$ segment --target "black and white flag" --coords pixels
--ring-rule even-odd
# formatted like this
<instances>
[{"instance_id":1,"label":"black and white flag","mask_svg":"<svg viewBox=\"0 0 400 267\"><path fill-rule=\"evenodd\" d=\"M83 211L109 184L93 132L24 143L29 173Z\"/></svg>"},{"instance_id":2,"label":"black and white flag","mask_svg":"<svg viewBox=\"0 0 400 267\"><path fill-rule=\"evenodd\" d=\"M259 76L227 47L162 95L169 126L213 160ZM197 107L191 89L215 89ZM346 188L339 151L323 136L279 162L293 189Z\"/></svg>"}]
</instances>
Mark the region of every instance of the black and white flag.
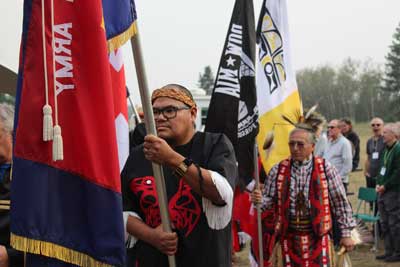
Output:
<instances>
[{"instance_id":1,"label":"black and white flag","mask_svg":"<svg viewBox=\"0 0 400 267\"><path fill-rule=\"evenodd\" d=\"M253 2L252 0L236 0L224 47L221 58L206 121L205 131L212 132L221 132L226 134L229 138L234 146L239 166L239 179L242 186L246 186L253 178L254 163L253 154L255 138L258 132L258 115L255 79L255 28Z\"/></svg>"}]
</instances>

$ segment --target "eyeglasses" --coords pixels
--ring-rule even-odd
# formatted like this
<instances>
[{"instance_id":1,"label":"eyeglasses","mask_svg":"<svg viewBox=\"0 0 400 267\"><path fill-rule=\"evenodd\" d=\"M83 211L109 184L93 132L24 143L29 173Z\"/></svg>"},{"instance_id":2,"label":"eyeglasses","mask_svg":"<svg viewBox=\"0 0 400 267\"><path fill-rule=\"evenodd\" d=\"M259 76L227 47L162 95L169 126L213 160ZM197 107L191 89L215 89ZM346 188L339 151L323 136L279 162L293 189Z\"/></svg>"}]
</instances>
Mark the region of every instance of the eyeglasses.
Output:
<instances>
[{"instance_id":1,"label":"eyeglasses","mask_svg":"<svg viewBox=\"0 0 400 267\"><path fill-rule=\"evenodd\" d=\"M338 128L336 126L327 126L327 130L328 129Z\"/></svg>"},{"instance_id":2,"label":"eyeglasses","mask_svg":"<svg viewBox=\"0 0 400 267\"><path fill-rule=\"evenodd\" d=\"M303 149L305 147L306 143L297 141L291 141L287 144L291 147L296 147L296 145L299 149Z\"/></svg>"},{"instance_id":3,"label":"eyeglasses","mask_svg":"<svg viewBox=\"0 0 400 267\"><path fill-rule=\"evenodd\" d=\"M371 127L377 127L381 126L381 124L371 124Z\"/></svg>"},{"instance_id":4,"label":"eyeglasses","mask_svg":"<svg viewBox=\"0 0 400 267\"><path fill-rule=\"evenodd\" d=\"M190 108L185 106L181 107L169 106L162 108L153 108L153 113L155 118L159 117L161 114L167 119L172 119L176 117L179 110L189 110Z\"/></svg>"}]
</instances>

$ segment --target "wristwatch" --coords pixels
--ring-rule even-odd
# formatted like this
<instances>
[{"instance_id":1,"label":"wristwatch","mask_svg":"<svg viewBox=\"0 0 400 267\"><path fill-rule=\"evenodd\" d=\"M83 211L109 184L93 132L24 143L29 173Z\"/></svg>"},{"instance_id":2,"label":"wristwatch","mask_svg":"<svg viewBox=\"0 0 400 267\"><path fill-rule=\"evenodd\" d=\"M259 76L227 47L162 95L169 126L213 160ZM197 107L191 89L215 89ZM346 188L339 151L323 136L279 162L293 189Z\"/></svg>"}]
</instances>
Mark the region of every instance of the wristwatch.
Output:
<instances>
[{"instance_id":1,"label":"wristwatch","mask_svg":"<svg viewBox=\"0 0 400 267\"><path fill-rule=\"evenodd\" d=\"M174 171L174 175L180 178L181 177L185 176L184 175L187 171L189 167L189 166L193 164L193 160L189 158L185 158L178 166Z\"/></svg>"}]
</instances>

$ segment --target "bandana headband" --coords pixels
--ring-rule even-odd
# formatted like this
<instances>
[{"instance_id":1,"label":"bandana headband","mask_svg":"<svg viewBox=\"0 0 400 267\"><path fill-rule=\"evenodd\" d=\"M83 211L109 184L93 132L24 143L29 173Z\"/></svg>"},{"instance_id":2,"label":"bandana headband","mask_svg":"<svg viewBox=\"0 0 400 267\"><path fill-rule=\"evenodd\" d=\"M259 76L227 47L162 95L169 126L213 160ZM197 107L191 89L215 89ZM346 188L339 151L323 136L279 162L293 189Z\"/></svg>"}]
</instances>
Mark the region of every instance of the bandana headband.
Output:
<instances>
[{"instance_id":1,"label":"bandana headband","mask_svg":"<svg viewBox=\"0 0 400 267\"><path fill-rule=\"evenodd\" d=\"M160 88L162 89L157 89L153 91L151 100L153 104L155 100L160 97L166 97L174 99L179 101L182 102L187 105L191 108L196 106L196 104L192 98L180 90L172 88Z\"/></svg>"}]
</instances>

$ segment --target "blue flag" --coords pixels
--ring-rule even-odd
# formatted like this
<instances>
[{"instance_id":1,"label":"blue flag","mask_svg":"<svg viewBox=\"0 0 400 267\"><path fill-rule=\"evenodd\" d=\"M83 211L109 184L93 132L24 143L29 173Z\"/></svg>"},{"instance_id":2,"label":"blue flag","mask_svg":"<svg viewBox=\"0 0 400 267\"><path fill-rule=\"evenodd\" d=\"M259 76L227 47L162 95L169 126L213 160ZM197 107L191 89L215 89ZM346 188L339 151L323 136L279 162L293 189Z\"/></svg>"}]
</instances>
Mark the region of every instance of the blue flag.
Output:
<instances>
[{"instance_id":1,"label":"blue flag","mask_svg":"<svg viewBox=\"0 0 400 267\"><path fill-rule=\"evenodd\" d=\"M131 38L131 37L137 33L136 22L137 17L136 13L135 4L133 0L102 0L103 6L103 11L104 21L108 43L109 52L113 51L118 48Z\"/></svg>"},{"instance_id":2,"label":"blue flag","mask_svg":"<svg viewBox=\"0 0 400 267\"><path fill-rule=\"evenodd\" d=\"M136 31L135 22L136 16L133 1L103 1L97 0L75 1L54 1L54 39L52 43L50 0L44 0L45 29L42 28L42 0L24 0L24 16L17 90L13 156L11 204L11 245L18 250L27 252L26 266L88 266L93 267L124 266L125 260L124 232L120 175L115 118L115 102L109 57L110 45L123 45L123 39L128 40ZM61 131L52 133L52 140L44 140L43 106L54 108L49 115ZM62 155L54 159L53 144L62 134L60 150L55 150ZM43 30L46 34L44 46L42 36ZM46 86L45 72L46 65L48 74ZM55 59L55 73L52 67ZM51 48L54 42L56 49Z\"/></svg>"}]
</instances>

